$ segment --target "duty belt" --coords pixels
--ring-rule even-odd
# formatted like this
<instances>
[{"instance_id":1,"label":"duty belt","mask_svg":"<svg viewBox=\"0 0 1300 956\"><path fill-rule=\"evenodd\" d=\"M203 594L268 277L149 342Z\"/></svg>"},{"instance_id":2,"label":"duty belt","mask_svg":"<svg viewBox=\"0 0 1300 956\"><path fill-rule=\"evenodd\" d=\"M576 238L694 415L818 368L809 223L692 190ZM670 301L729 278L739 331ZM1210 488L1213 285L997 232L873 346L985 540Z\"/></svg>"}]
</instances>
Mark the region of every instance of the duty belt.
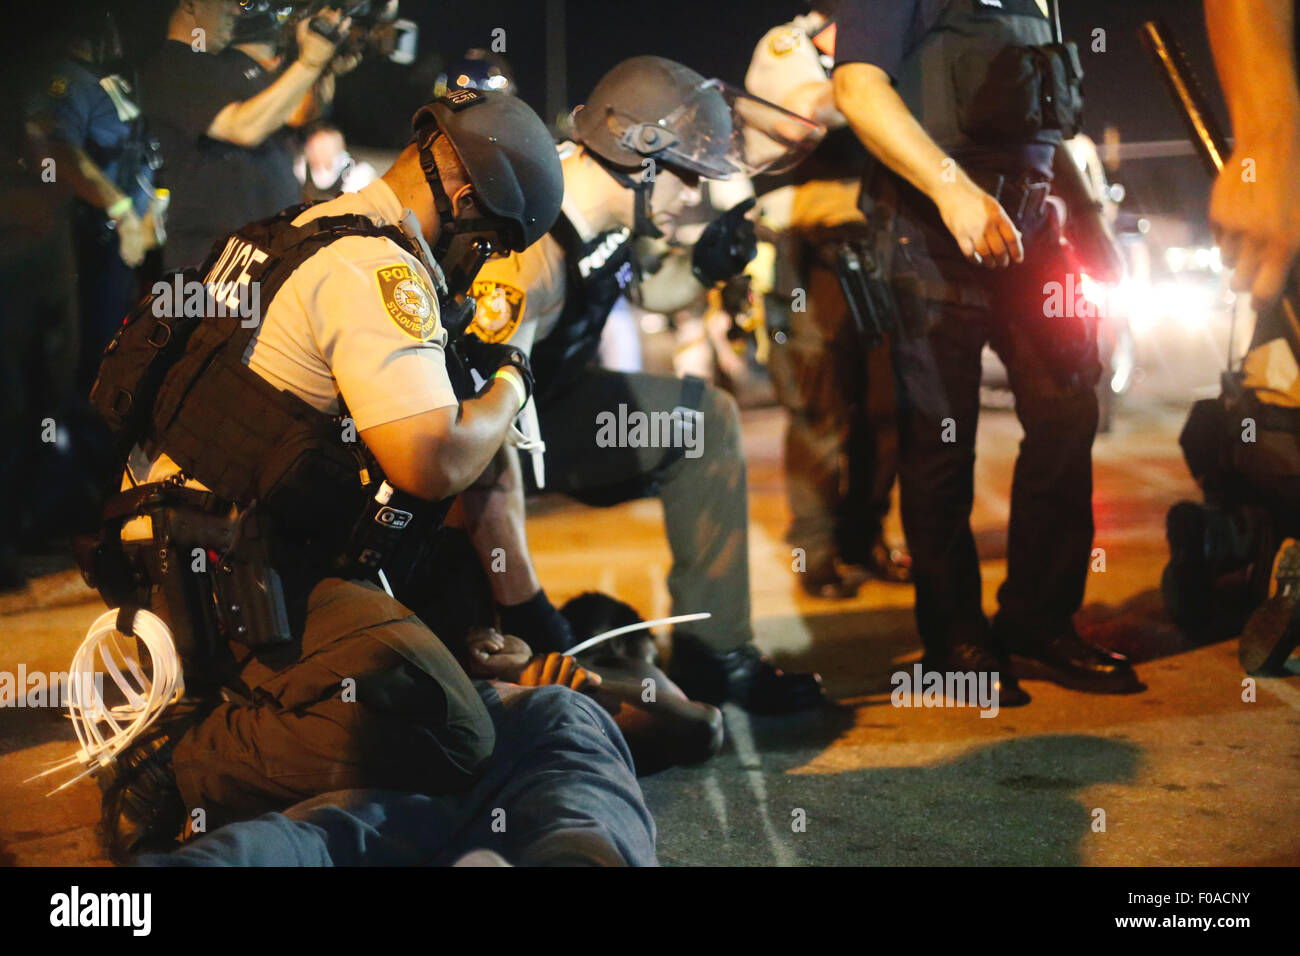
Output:
<instances>
[{"instance_id":1,"label":"duty belt","mask_svg":"<svg viewBox=\"0 0 1300 956\"><path fill-rule=\"evenodd\" d=\"M1012 179L996 174L974 174L972 179L999 202L1010 217L1018 224L1038 215L1051 192L1051 181L1034 174L1026 174L1017 179Z\"/></svg>"}]
</instances>

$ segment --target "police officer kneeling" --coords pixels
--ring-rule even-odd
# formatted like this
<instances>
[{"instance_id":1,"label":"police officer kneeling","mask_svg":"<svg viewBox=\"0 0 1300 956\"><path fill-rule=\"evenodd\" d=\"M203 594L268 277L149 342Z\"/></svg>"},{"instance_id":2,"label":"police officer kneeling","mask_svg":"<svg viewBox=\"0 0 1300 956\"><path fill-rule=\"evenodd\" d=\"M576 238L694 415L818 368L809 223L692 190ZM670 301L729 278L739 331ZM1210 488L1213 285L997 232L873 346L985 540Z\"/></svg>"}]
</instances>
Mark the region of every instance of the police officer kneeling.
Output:
<instances>
[{"instance_id":1,"label":"police officer kneeling","mask_svg":"<svg viewBox=\"0 0 1300 956\"><path fill-rule=\"evenodd\" d=\"M105 531L84 565L110 604L151 604L173 628L191 698L174 709L164 733L124 758L106 797L105 818L114 854L127 855L155 836L174 838L189 809L204 808L207 827L273 810L323 792L360 786L439 794L467 788L494 748L494 727L482 701L449 651L417 617L366 579L408 526L439 520L446 500L471 483L499 449L532 386L527 358L508 346L477 345L465 357L485 380L477 392L448 344L445 304L456 300L491 251L522 250L548 231L559 212L563 183L552 140L538 117L518 100L501 94L460 91L421 108L414 120L415 138L381 179L354 194L252 223L214 245L206 262L139 304L107 353L92 398L130 456L120 496L108 506ZM159 801L156 785L167 777L154 750L170 756L180 800ZM191 287L208 293L201 318L182 308L178 296Z\"/></svg>"}]
</instances>

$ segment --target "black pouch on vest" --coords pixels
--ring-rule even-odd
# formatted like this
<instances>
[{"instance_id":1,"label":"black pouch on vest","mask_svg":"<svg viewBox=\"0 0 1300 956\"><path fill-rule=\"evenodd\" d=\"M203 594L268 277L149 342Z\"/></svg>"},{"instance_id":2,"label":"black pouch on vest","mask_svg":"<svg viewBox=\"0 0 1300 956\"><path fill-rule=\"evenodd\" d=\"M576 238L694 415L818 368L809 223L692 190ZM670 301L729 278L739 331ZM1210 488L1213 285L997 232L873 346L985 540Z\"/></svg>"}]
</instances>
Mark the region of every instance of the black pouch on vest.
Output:
<instances>
[{"instance_id":1,"label":"black pouch on vest","mask_svg":"<svg viewBox=\"0 0 1300 956\"><path fill-rule=\"evenodd\" d=\"M1039 49L1041 53L1040 67L1042 74L1041 88L1042 96L1042 124L1045 129L1060 130L1064 139L1071 139L1080 132L1083 112L1082 80L1083 72L1076 45L1071 43L1045 45Z\"/></svg>"},{"instance_id":2,"label":"black pouch on vest","mask_svg":"<svg viewBox=\"0 0 1300 956\"><path fill-rule=\"evenodd\" d=\"M972 141L992 143L1019 142L1035 135L1044 127L1043 106L1043 74L1038 47L1009 46L1003 48L993 57L974 51L963 53L954 60L951 80L954 85L959 127Z\"/></svg>"},{"instance_id":3,"label":"black pouch on vest","mask_svg":"<svg viewBox=\"0 0 1300 956\"><path fill-rule=\"evenodd\" d=\"M176 289L185 290L202 281L199 269L189 269L157 294L151 293L140 300L126 316L122 326L108 344L90 395L91 405L107 425L119 455L126 456L148 420L157 392L168 370L184 351L189 337L202 320L202 315L185 316L182 303L168 302Z\"/></svg>"}]
</instances>

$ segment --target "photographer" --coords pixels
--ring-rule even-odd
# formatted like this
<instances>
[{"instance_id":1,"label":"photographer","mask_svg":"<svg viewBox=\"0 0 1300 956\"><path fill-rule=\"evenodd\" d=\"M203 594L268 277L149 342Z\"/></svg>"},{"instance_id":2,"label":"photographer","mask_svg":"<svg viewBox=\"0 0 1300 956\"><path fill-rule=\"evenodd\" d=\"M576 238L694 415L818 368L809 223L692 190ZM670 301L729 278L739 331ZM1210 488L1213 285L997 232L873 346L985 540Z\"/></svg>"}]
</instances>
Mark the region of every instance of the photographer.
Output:
<instances>
[{"instance_id":1,"label":"photographer","mask_svg":"<svg viewBox=\"0 0 1300 956\"><path fill-rule=\"evenodd\" d=\"M304 110L315 99L314 86L335 64L337 44L345 37L351 22L334 10L325 10L315 20L335 31L329 39L312 28L313 19L304 18L296 26L298 58L272 80L267 68L246 54L219 56L233 40L242 6L235 0L180 0L170 17L167 42L141 73L144 111L161 142L166 182L172 192L163 265L172 271L201 261L213 240L248 222L268 215L298 200L299 186L292 173L292 156L276 134Z\"/></svg>"}]
</instances>

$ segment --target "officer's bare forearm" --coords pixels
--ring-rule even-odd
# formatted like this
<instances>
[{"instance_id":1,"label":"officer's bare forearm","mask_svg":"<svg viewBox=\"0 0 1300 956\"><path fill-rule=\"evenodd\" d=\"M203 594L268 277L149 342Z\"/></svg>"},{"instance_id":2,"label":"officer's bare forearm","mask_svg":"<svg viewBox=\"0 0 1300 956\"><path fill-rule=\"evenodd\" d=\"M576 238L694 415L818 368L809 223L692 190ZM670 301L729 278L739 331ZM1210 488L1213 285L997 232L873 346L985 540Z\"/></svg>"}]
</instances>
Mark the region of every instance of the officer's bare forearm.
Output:
<instances>
[{"instance_id":1,"label":"officer's bare forearm","mask_svg":"<svg viewBox=\"0 0 1300 956\"><path fill-rule=\"evenodd\" d=\"M374 454L388 479L398 489L427 500L440 500L462 492L481 474L503 443L519 407L518 394L509 383L496 379L482 394L457 406L448 406L362 430L361 438Z\"/></svg>"},{"instance_id":2,"label":"officer's bare forearm","mask_svg":"<svg viewBox=\"0 0 1300 956\"><path fill-rule=\"evenodd\" d=\"M299 60L293 63L277 80L261 92L247 100L229 104L221 110L213 120L207 132L210 137L248 147L256 147L278 129L285 125L318 79L322 69Z\"/></svg>"},{"instance_id":3,"label":"officer's bare forearm","mask_svg":"<svg viewBox=\"0 0 1300 956\"><path fill-rule=\"evenodd\" d=\"M495 601L501 605L516 605L531 599L541 588L527 543L525 500L519 454L513 448L503 447L496 458L488 481L478 480L460 495L466 527L483 567L490 572L488 576Z\"/></svg>"},{"instance_id":4,"label":"officer's bare forearm","mask_svg":"<svg viewBox=\"0 0 1300 956\"><path fill-rule=\"evenodd\" d=\"M1288 121L1294 125L1300 113L1300 92L1297 87L1294 41L1294 0L1205 0L1205 15L1213 53L1230 112L1234 131L1239 138L1253 135Z\"/></svg>"},{"instance_id":5,"label":"officer's bare forearm","mask_svg":"<svg viewBox=\"0 0 1300 956\"><path fill-rule=\"evenodd\" d=\"M858 137L873 155L932 199L937 199L943 189L951 187L955 175L959 183L967 179L965 172L937 145L915 118L892 85L887 74L873 64L851 63L836 68L833 78L836 104Z\"/></svg>"}]
</instances>

